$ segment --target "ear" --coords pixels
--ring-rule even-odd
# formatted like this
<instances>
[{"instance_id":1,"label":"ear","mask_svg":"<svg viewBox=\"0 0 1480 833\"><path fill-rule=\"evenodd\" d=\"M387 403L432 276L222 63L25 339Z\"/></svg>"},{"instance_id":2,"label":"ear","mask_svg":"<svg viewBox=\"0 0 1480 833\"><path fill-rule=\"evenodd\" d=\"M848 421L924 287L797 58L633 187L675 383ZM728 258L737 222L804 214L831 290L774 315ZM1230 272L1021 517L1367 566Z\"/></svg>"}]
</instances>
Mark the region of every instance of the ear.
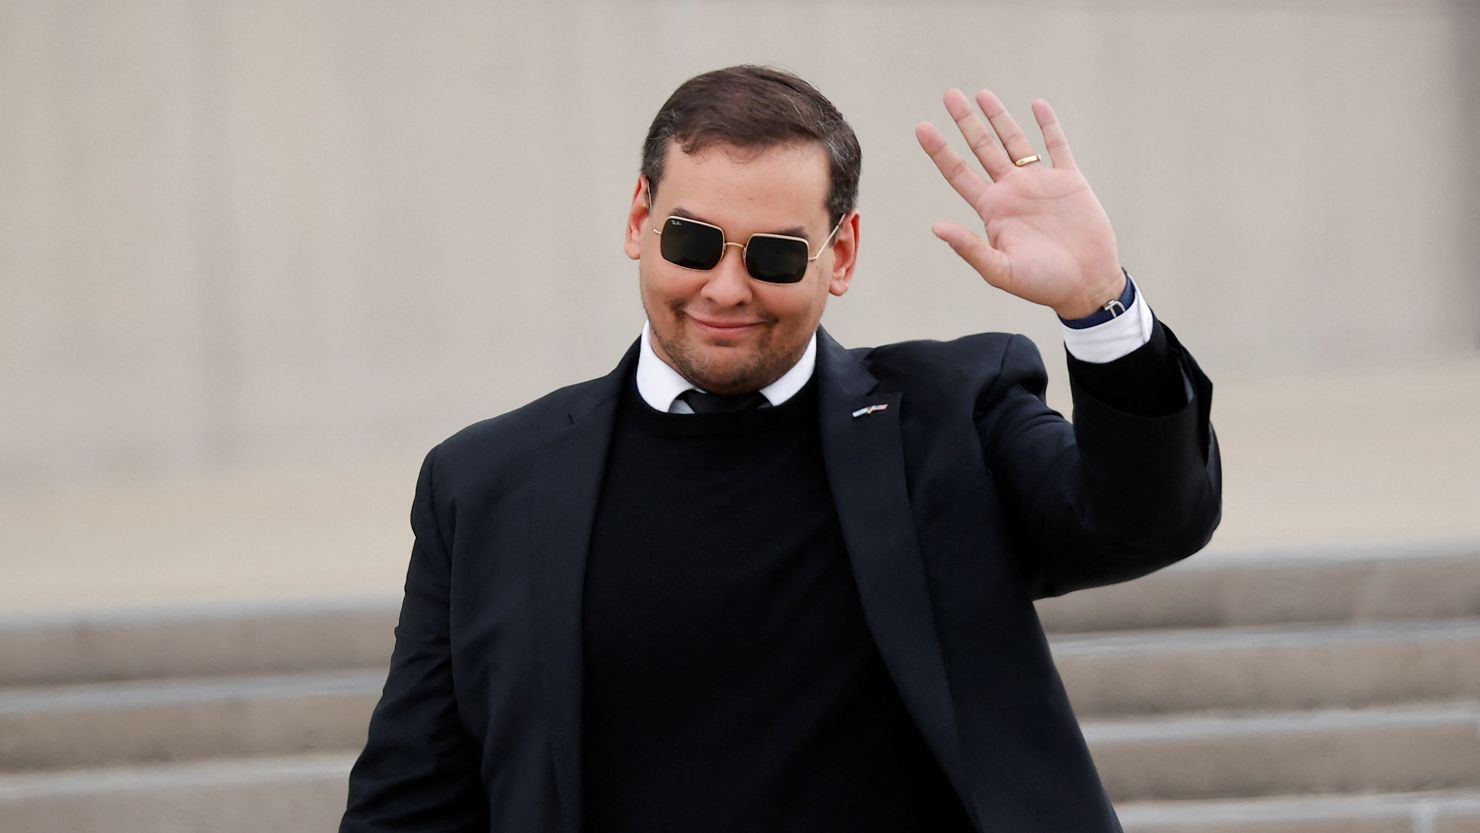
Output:
<instances>
[{"instance_id":1,"label":"ear","mask_svg":"<svg viewBox=\"0 0 1480 833\"><path fill-rule=\"evenodd\" d=\"M639 175L630 206L624 242L624 249L628 257L634 260L640 259L644 239L650 226L649 189L648 181L644 175Z\"/></svg>"},{"instance_id":2,"label":"ear","mask_svg":"<svg viewBox=\"0 0 1480 833\"><path fill-rule=\"evenodd\" d=\"M833 258L829 287L830 294L840 297L845 294L851 284L852 276L856 265L859 241L860 212L854 211L844 218L831 246Z\"/></svg>"}]
</instances>

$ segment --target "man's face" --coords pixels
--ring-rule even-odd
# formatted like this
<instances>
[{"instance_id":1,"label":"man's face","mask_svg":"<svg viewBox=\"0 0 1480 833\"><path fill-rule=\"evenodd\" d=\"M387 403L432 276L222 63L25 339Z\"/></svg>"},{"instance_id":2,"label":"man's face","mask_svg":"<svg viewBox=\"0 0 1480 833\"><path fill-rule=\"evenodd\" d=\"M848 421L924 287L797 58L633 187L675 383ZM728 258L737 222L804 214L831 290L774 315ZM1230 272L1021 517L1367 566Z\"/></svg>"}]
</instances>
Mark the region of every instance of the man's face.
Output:
<instances>
[{"instance_id":1,"label":"man's face","mask_svg":"<svg viewBox=\"0 0 1480 833\"><path fill-rule=\"evenodd\" d=\"M659 252L660 238L652 229L670 215L684 216L721 227L727 241L743 244L752 233L773 233L807 238L811 255L817 253L833 226L825 205L831 180L825 150L817 143L787 144L758 152L715 145L689 156L674 143L667 150L664 171L650 212L645 180L640 177L628 218L625 250L639 265L641 299L650 322L654 353L693 383L710 392L726 394L755 391L778 379L800 358L817 327L829 294L841 296L848 288L854 264L858 226L857 213L849 214L836 236L797 284L772 284L752 279L744 266L741 247L728 245L718 265L707 271L687 269L666 261Z\"/></svg>"}]
</instances>

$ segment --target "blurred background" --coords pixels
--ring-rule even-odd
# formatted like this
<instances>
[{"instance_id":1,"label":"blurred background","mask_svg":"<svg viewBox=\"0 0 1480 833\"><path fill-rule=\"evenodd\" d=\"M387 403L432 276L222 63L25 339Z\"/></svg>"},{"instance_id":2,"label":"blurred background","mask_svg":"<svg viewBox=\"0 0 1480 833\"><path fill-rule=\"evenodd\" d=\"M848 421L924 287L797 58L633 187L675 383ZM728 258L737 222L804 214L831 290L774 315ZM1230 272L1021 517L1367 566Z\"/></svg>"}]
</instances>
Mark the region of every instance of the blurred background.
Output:
<instances>
[{"instance_id":1,"label":"blurred background","mask_svg":"<svg viewBox=\"0 0 1480 833\"><path fill-rule=\"evenodd\" d=\"M823 323L848 346L1003 329L1032 336L1056 377L1049 401L1068 412L1062 349L1053 315L991 289L928 232L932 221L972 219L913 141L917 121L949 122L939 98L946 87L993 88L1026 125L1032 97L1050 99L1117 230L1123 259L1159 316L1173 326L1217 385L1212 416L1225 448L1225 520L1209 551L1186 565L1212 584L1168 595L1227 612L1218 622L1156 617L1150 595L1123 599L1141 618L1048 618L1070 631L1295 621L1345 591L1330 624L1393 616L1472 630L1429 660L1451 688L1393 694L1385 659L1286 659L1289 668L1369 665L1382 703L1480 698L1466 663L1480 664L1480 585L1470 583L1480 554L1480 183L1480 4L1460 0L867 2L334 2L39 2L0 0L0 572L0 683L0 808L85 830L103 789L114 816L137 800L143 829L216 829L226 811L183 817L171 788L307 829L323 824L380 683L410 542L406 516L421 455L461 426L611 369L643 319L621 238L644 132L658 105L688 76L737 62L779 65L810 79L849 117L863 145L861 264L848 297L832 301ZM1434 733L1414 755L1457 762L1455 771L1392 783L1372 773L1309 784L1271 775L1273 786L1115 786L1127 800L1210 800L1285 795L1426 795L1370 805L1397 818L1448 819L1433 807L1480 807L1480 720L1428 707L1398 716ZM219 734L165 742L158 726L110 752L71 731L121 735L120 697L176 729L197 720ZM1287 565L1357 572L1256 588L1251 577ZM1304 726L1281 709L1330 705L1314 688L1301 699L1242 703ZM1198 829L1149 805L1137 830ZM318 654L285 623L306 618L325 636ZM342 733L310 742L311 730L334 715L347 715ZM259 740L223 739L218 731L240 717ZM1361 749L1392 755L1392 726ZM1246 613L1283 592L1283 613ZM313 785L289 800L275 778ZM240 759L279 756L242 776ZM1451 829L1480 831L1480 809Z\"/></svg>"}]
</instances>

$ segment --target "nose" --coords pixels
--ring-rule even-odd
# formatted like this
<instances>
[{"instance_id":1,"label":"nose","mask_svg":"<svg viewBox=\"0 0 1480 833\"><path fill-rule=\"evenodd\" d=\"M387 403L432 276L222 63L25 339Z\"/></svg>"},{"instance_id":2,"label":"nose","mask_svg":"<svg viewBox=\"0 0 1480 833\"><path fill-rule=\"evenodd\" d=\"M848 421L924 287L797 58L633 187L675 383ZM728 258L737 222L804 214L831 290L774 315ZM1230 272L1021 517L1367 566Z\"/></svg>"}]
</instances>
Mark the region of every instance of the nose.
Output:
<instances>
[{"instance_id":1,"label":"nose","mask_svg":"<svg viewBox=\"0 0 1480 833\"><path fill-rule=\"evenodd\" d=\"M720 307L733 307L744 303L751 298L751 289L749 276L744 265L743 248L741 244L727 241L724 253L716 266L709 271L707 280L701 293L707 300Z\"/></svg>"}]
</instances>

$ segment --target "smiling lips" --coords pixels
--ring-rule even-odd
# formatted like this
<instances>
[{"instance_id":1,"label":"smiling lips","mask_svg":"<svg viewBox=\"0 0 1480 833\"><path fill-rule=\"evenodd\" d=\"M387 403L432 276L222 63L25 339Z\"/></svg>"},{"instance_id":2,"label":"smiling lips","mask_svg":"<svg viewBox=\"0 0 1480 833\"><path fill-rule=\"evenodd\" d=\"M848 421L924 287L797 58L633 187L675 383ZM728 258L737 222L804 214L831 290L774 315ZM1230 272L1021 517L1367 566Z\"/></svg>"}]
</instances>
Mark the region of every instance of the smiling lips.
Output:
<instances>
[{"instance_id":1,"label":"smiling lips","mask_svg":"<svg viewBox=\"0 0 1480 833\"><path fill-rule=\"evenodd\" d=\"M689 319L695 323L702 330L712 331L718 334L724 334L731 335L738 334L751 328L759 327L766 322L755 320L742 320L738 321L702 319L688 314Z\"/></svg>"}]
</instances>

